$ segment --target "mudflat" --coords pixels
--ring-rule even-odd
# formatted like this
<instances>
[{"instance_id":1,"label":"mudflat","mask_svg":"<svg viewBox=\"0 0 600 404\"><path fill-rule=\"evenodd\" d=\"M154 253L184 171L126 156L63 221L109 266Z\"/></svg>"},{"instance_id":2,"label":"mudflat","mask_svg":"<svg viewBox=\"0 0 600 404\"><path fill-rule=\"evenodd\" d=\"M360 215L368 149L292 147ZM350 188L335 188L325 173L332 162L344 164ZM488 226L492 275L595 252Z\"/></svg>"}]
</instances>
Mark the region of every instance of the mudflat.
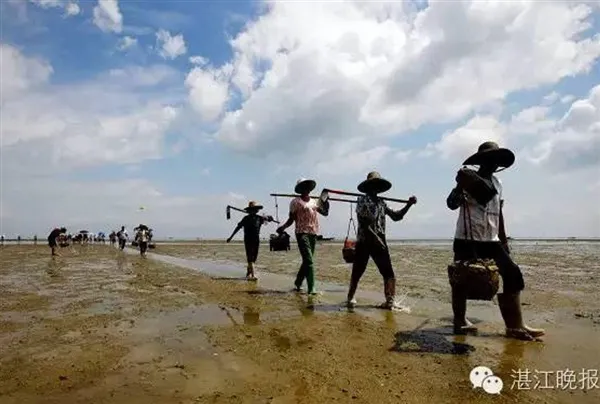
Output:
<instances>
[{"instance_id":1,"label":"mudflat","mask_svg":"<svg viewBox=\"0 0 600 404\"><path fill-rule=\"evenodd\" d=\"M244 248L237 243L214 242L180 245L159 244L154 253L179 258L175 266L160 257L143 258L102 245L75 246L61 250L62 257L50 258L47 247L28 245L0 247L0 403L324 403L328 402L383 403L460 403L464 402L597 403L600 399L600 389L582 385L581 370L600 370L599 328L600 324L600 252L597 244L514 245L515 259L522 265L528 287L522 298L525 316L534 326L544 327L548 334L540 344L503 339L501 318L494 302L470 302L469 311L481 330L478 336L451 336L449 293L445 268L451 257L448 246L400 245L391 247L400 290L411 313L393 313L372 308L381 293L381 278L371 263L360 286L366 291L354 313L342 307L343 292L328 292L331 284L347 285L350 272L341 259L341 245L324 243L317 248L317 276L324 294L314 299L291 291L291 278L300 263L298 251L270 252L265 244L259 256L259 282L244 282ZM471 385L468 374L476 366L488 366L505 384L499 395L491 395ZM574 372L576 380L562 387L553 375L541 389L533 375L537 372ZM230 268L227 277L201 271L215 260ZM517 387L516 372L529 370L529 386L523 375Z\"/></svg>"}]
</instances>

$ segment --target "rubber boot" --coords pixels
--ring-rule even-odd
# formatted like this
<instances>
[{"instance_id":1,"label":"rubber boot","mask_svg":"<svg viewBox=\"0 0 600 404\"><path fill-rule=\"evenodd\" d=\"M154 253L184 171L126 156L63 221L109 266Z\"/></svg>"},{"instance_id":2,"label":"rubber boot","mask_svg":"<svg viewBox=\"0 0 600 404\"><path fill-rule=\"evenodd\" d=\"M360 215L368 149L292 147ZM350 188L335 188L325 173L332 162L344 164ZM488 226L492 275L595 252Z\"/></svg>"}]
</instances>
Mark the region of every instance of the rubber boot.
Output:
<instances>
[{"instance_id":1,"label":"rubber boot","mask_svg":"<svg viewBox=\"0 0 600 404\"><path fill-rule=\"evenodd\" d=\"M385 303L379 306L381 308L391 310L396 306L396 278L391 278L384 281L384 287Z\"/></svg>"},{"instance_id":2,"label":"rubber boot","mask_svg":"<svg viewBox=\"0 0 600 404\"><path fill-rule=\"evenodd\" d=\"M524 324L521 307L520 297L520 293L510 294L502 293L504 294L498 294L498 304L503 318L505 322L506 330L506 336L509 338L513 338L522 340L531 341L545 334L544 330L531 328Z\"/></svg>"},{"instance_id":3,"label":"rubber boot","mask_svg":"<svg viewBox=\"0 0 600 404\"><path fill-rule=\"evenodd\" d=\"M454 288L452 288L452 306L454 318L453 321L453 328L454 334L459 335L465 335L471 333L477 333L478 329L466 318L467 300L465 294Z\"/></svg>"}]
</instances>

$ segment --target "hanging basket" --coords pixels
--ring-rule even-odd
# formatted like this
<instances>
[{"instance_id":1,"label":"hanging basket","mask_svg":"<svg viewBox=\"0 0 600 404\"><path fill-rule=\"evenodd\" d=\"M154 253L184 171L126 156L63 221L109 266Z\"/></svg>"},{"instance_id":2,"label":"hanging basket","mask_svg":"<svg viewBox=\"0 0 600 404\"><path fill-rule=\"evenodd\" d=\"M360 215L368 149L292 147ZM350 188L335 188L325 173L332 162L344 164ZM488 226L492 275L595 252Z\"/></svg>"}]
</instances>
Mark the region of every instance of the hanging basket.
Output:
<instances>
[{"instance_id":1,"label":"hanging basket","mask_svg":"<svg viewBox=\"0 0 600 404\"><path fill-rule=\"evenodd\" d=\"M346 263L352 263L354 262L355 254L355 248L356 242L347 238L346 238L343 245L342 254L343 258Z\"/></svg>"},{"instance_id":2,"label":"hanging basket","mask_svg":"<svg viewBox=\"0 0 600 404\"><path fill-rule=\"evenodd\" d=\"M466 294L468 300L478 300L491 301L498 291L500 278L497 266L493 260L487 259L474 259L466 261L456 261L448 266L448 274L451 287L462 291Z\"/></svg>"},{"instance_id":3,"label":"hanging basket","mask_svg":"<svg viewBox=\"0 0 600 404\"><path fill-rule=\"evenodd\" d=\"M270 251L288 251L291 249L290 242L290 235L285 232L281 234L270 234Z\"/></svg>"}]
</instances>

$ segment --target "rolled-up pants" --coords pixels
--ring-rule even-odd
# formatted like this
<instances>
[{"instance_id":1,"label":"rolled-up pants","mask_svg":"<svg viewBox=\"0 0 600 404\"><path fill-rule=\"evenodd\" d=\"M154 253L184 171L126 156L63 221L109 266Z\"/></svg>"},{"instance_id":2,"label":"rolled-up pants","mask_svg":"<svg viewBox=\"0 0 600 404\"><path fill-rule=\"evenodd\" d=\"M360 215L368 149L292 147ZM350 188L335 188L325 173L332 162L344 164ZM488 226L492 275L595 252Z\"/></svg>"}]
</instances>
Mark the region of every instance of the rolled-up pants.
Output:
<instances>
[{"instance_id":1,"label":"rolled-up pants","mask_svg":"<svg viewBox=\"0 0 600 404\"><path fill-rule=\"evenodd\" d=\"M352 270L352 280L357 283L365 272L369 258L372 258L385 282L396 277L393 268L385 237L382 237L382 241L386 244L385 246L375 239L369 237L365 239L357 241L355 247L355 255Z\"/></svg>"}]
</instances>

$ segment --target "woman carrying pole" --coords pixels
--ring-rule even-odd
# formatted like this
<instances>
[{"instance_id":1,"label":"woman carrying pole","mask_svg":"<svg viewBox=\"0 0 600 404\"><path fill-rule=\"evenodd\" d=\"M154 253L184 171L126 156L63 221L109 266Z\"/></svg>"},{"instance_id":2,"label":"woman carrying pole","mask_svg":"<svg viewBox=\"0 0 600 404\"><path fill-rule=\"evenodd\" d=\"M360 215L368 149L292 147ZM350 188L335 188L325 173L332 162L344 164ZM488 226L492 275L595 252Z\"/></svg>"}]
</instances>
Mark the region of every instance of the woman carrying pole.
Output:
<instances>
[{"instance_id":1,"label":"woman carrying pole","mask_svg":"<svg viewBox=\"0 0 600 404\"><path fill-rule=\"evenodd\" d=\"M366 194L358 198L356 210L358 224L357 239L351 278L347 299L347 306L352 309L357 303L354 297L359 281L366 269L369 258L372 257L384 281L384 288L385 302L378 307L391 310L397 306L395 298L396 281L386 240L385 215L389 216L394 221L400 221L412 206L417 203L417 198L411 195L405 207L397 211L390 209L382 198L377 195L387 191L392 187L391 183L383 178L376 172L370 172L365 180L358 185L358 191Z\"/></svg>"},{"instance_id":2,"label":"woman carrying pole","mask_svg":"<svg viewBox=\"0 0 600 404\"><path fill-rule=\"evenodd\" d=\"M302 263L297 275L295 282L295 290L300 291L304 279L307 279L308 295L316 295L314 272L314 256L317 237L319 233L319 227L318 214L328 217L329 209L329 202L327 199L317 202L310 197L310 192L316 188L316 181L308 179L300 179L296 183L295 192L301 196L295 198L290 202L289 217L287 221L276 230L280 234L282 233L295 222L295 232L299 250L302 257Z\"/></svg>"}]
</instances>

